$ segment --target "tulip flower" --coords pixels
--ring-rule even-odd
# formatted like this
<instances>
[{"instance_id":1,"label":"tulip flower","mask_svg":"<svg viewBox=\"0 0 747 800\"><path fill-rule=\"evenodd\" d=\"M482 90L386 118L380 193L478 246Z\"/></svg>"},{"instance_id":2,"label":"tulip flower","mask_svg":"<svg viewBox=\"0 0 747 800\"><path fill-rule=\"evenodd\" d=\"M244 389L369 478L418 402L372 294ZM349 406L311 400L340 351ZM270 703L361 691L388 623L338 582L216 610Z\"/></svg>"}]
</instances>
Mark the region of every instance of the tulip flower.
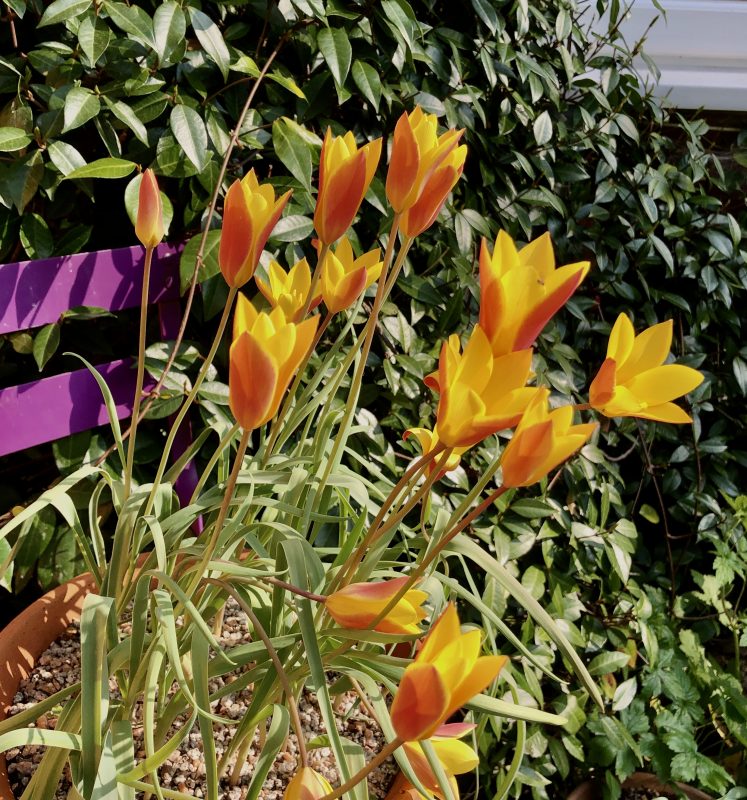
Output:
<instances>
[{"instance_id":1,"label":"tulip flower","mask_svg":"<svg viewBox=\"0 0 747 800\"><path fill-rule=\"evenodd\" d=\"M259 184L253 169L242 179L235 181L228 190L224 203L223 222L219 251L219 263L222 274L230 287L240 288L253 276L267 240L290 197L290 190L276 200L274 188L268 184Z\"/></svg>"},{"instance_id":2,"label":"tulip flower","mask_svg":"<svg viewBox=\"0 0 747 800\"><path fill-rule=\"evenodd\" d=\"M334 252L328 249L320 266L320 284L322 297L329 312L334 314L351 306L372 283L379 277L383 265L379 258L381 251L377 248L355 259L352 247L347 237L342 237Z\"/></svg>"},{"instance_id":3,"label":"tulip flower","mask_svg":"<svg viewBox=\"0 0 747 800\"><path fill-rule=\"evenodd\" d=\"M274 260L270 262L268 269L268 283L255 275L255 281L261 292L273 308L279 307L289 322L299 322L303 316L312 282L311 273L307 260L304 258L299 261L287 272ZM314 309L321 301L320 295L312 299L308 309Z\"/></svg>"},{"instance_id":4,"label":"tulip flower","mask_svg":"<svg viewBox=\"0 0 747 800\"><path fill-rule=\"evenodd\" d=\"M411 437L415 437L420 445L423 457L427 455L437 448L436 447L441 444L438 434L437 425L432 432L425 428L410 428L405 431L403 437L406 440ZM439 479L449 472L453 470L459 465L461 457L468 447L453 448L445 463L441 465L438 476ZM437 455L428 465L426 474L431 475L438 466L441 456Z\"/></svg>"},{"instance_id":5,"label":"tulip flower","mask_svg":"<svg viewBox=\"0 0 747 800\"><path fill-rule=\"evenodd\" d=\"M328 612L337 623L343 627L353 629L367 629L379 615L408 580L407 576L380 582L351 584L328 596L325 604ZM409 635L422 633L418 623L427 617L421 606L428 598L428 593L415 589L409 589L387 615L372 628L378 632Z\"/></svg>"},{"instance_id":6,"label":"tulip flower","mask_svg":"<svg viewBox=\"0 0 747 800\"><path fill-rule=\"evenodd\" d=\"M455 605L449 604L446 610L432 627L415 659L405 670L391 707L391 721L398 737L407 742L430 738L444 721L475 695L484 690L495 678L508 660L506 656L480 656L481 631L475 629L462 635Z\"/></svg>"},{"instance_id":7,"label":"tulip flower","mask_svg":"<svg viewBox=\"0 0 747 800\"><path fill-rule=\"evenodd\" d=\"M568 405L549 411L548 406L549 389L541 388L527 408L512 438L503 453L501 460L504 487L528 486L540 480L584 445L597 426L593 423L572 425L573 407Z\"/></svg>"},{"instance_id":8,"label":"tulip flower","mask_svg":"<svg viewBox=\"0 0 747 800\"><path fill-rule=\"evenodd\" d=\"M479 261L481 298L479 322L489 339L495 356L531 347L552 316L564 305L581 283L589 269L589 262L585 261L556 268L552 243L548 232L518 250L510 236L502 230L498 235L492 254L483 238Z\"/></svg>"},{"instance_id":9,"label":"tulip flower","mask_svg":"<svg viewBox=\"0 0 747 800\"><path fill-rule=\"evenodd\" d=\"M371 182L380 158L382 142L379 138L358 149L352 131L340 137L334 136L328 127L321 150L319 172L319 186L314 217L314 225L320 241L327 245L332 244L347 231L356 215Z\"/></svg>"},{"instance_id":10,"label":"tulip flower","mask_svg":"<svg viewBox=\"0 0 747 800\"><path fill-rule=\"evenodd\" d=\"M284 800L318 800L333 791L332 786L320 773L309 767L302 767L295 774L289 783L284 794Z\"/></svg>"},{"instance_id":11,"label":"tulip flower","mask_svg":"<svg viewBox=\"0 0 747 800\"><path fill-rule=\"evenodd\" d=\"M312 346L318 322L318 315L297 324L288 321L280 308L273 309L269 314L255 311L254 306L240 293L234 319L234 336L229 355L229 405L236 419L245 430L253 430L270 420L276 413L291 379Z\"/></svg>"},{"instance_id":12,"label":"tulip flower","mask_svg":"<svg viewBox=\"0 0 747 800\"><path fill-rule=\"evenodd\" d=\"M530 349L507 354L498 358L494 358L487 336L478 324L474 329L462 353L458 335L453 335L442 345L438 373L428 377L425 383L441 393L437 414L438 437L447 447L468 448L490 435L517 423L537 389L525 386L530 375L532 354Z\"/></svg>"},{"instance_id":13,"label":"tulip flower","mask_svg":"<svg viewBox=\"0 0 747 800\"><path fill-rule=\"evenodd\" d=\"M419 106L410 113L404 113L400 118L395 129L386 186L387 197L393 209L401 215L400 228L407 237L414 238L433 224L447 197L462 174L467 151L466 146L457 146L464 130L450 130L440 136L437 132L438 124L436 115L425 115Z\"/></svg>"},{"instance_id":14,"label":"tulip flower","mask_svg":"<svg viewBox=\"0 0 747 800\"><path fill-rule=\"evenodd\" d=\"M673 328L671 320L653 326L636 335L632 324L626 314L620 314L610 334L606 358L590 387L590 406L609 417L623 417L630 416L671 423L691 423L691 417L681 408L671 401L695 389L703 380L703 375L696 370L683 365L664 363L670 352Z\"/></svg>"},{"instance_id":15,"label":"tulip flower","mask_svg":"<svg viewBox=\"0 0 747 800\"><path fill-rule=\"evenodd\" d=\"M433 178L440 167L456 151L464 130L452 129L439 136L437 115L425 114L418 105L412 112L402 114L395 127L386 187L387 198L395 212L401 213L413 207L426 192L431 190ZM465 154L467 148L460 148ZM462 163L465 159L460 156Z\"/></svg>"},{"instance_id":16,"label":"tulip flower","mask_svg":"<svg viewBox=\"0 0 747 800\"><path fill-rule=\"evenodd\" d=\"M138 240L147 248L155 248L162 240L164 236L164 227L162 205L160 193L155 175L152 169L148 168L144 172L141 179L139 189L139 199L135 229Z\"/></svg>"},{"instance_id":17,"label":"tulip flower","mask_svg":"<svg viewBox=\"0 0 747 800\"><path fill-rule=\"evenodd\" d=\"M459 800L458 786L454 776L471 771L479 764L479 757L471 747L458 739L477 727L473 724L455 723L440 726L430 740L436 755L448 780L454 799ZM438 781L419 742L406 742L403 748L416 775L424 788L437 797L443 798ZM411 791L416 799L423 796L408 784L401 787L401 791L406 792Z\"/></svg>"}]
</instances>

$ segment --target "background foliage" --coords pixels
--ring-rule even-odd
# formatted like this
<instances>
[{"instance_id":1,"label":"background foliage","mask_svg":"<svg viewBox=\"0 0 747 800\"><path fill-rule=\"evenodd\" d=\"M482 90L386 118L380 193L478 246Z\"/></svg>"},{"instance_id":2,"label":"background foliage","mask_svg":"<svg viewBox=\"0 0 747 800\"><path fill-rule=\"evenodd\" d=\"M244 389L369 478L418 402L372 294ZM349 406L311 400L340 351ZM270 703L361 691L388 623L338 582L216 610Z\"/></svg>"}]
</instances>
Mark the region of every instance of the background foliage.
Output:
<instances>
[{"instance_id":1,"label":"background foliage","mask_svg":"<svg viewBox=\"0 0 747 800\"><path fill-rule=\"evenodd\" d=\"M431 421L432 402L421 380L434 366L439 338L466 327L477 311L475 267L480 236L493 237L501 226L521 241L551 229L561 263L589 257L594 267L581 291L540 341L537 371L553 386L582 394L601 359L607 331L619 310L633 312L637 328L674 317L677 357L705 372L707 381L693 394L693 428L604 422L599 441L552 481L543 500L508 496L475 530L564 624L608 691L611 715L597 715L574 690L536 672L536 682L516 688L523 700L570 714L574 722L562 734L530 727L519 778L526 796L556 797L589 771L602 778L606 798L619 796L619 781L644 762L664 776L698 783L717 794L745 780L739 752L747 743L747 708L740 692L740 648L747 647L742 599L747 563L739 471L747 462L744 426L747 361L739 314L747 282L742 233L745 226L743 154L714 152L708 126L700 117L665 111L641 89L630 54L640 48L618 36L621 4L600 2L595 9L557 0L502 2L287 0L239 3L151 2L6 0L0 47L0 259L18 260L135 243L122 195L133 202L137 168L152 166L174 207L170 238L187 242L182 266L185 284L194 266L196 240L232 128L254 79L275 49L278 55L241 132L227 181L254 167L281 187L294 187L293 203L269 244L291 264L301 254L292 242L311 231L312 178L325 128L352 128L360 140L390 133L400 113L418 103L447 125L463 127L470 152L466 172L453 197L450 222L416 245L397 293L386 307L374 356L359 447L390 470L407 458L399 437L406 426ZM73 366L58 354L67 349L90 353L90 325L99 325L101 358L125 355L134 341L131 316L91 321L89 313L0 341L0 378L6 386ZM1 461L4 483L1 512L107 446L98 431L53 445L54 467L46 447ZM71 534L51 515L37 533L38 550L20 553L10 582L17 591L33 578L45 587L78 571ZM223 305L223 283L215 277L217 234L209 234L201 294L178 371L189 376L206 341L205 324ZM542 664L551 647L490 579L462 567L456 558L454 568L476 583L490 612L510 625ZM480 793L488 797L516 748L516 731L496 727L484 734ZM225 390L218 373L201 394L200 423L221 433L228 423ZM145 467L158 453L158 419L139 441L138 462ZM447 487L445 505L460 499L474 474L468 461ZM356 234L365 248L379 235L365 214ZM384 184L378 179L367 200L380 207ZM156 419L173 410L174 398L153 407ZM153 346L150 365L163 364L166 347ZM472 457L490 458L489 446Z\"/></svg>"}]
</instances>

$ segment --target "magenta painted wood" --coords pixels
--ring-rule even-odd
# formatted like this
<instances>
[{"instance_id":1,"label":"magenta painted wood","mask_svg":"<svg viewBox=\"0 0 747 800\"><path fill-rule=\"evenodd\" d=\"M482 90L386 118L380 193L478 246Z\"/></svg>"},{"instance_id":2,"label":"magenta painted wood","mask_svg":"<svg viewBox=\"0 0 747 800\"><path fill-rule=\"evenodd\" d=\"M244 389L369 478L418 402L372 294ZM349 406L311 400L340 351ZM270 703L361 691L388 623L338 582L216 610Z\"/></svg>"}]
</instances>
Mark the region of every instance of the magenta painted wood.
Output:
<instances>
[{"instance_id":1,"label":"magenta painted wood","mask_svg":"<svg viewBox=\"0 0 747 800\"><path fill-rule=\"evenodd\" d=\"M64 311L83 305L94 306L113 311L139 306L142 287L144 249L140 246L120 249L0 265L0 335L40 326L56 321ZM150 304L179 297L177 249L170 245L160 245L155 252L152 267Z\"/></svg>"},{"instance_id":2,"label":"magenta painted wood","mask_svg":"<svg viewBox=\"0 0 747 800\"><path fill-rule=\"evenodd\" d=\"M0 265L0 335L56 322L64 312L77 306L93 306L115 311L139 306L142 289L144 248L135 247ZM101 393L95 380L86 368L0 390L0 457L108 423L108 417ZM181 248L163 244L156 249L152 263L149 303L158 304L161 336L166 340L176 339L181 320L179 293L179 257ZM131 415L136 378L133 357L96 366L112 392L119 420ZM189 462L177 480L175 488L183 505L189 500L198 478L195 463ZM192 444L191 427L187 418L177 433L173 457L177 458ZM153 388L156 382L146 376L145 392Z\"/></svg>"},{"instance_id":3,"label":"magenta painted wood","mask_svg":"<svg viewBox=\"0 0 747 800\"><path fill-rule=\"evenodd\" d=\"M108 423L108 417L98 385L87 368L0 390L0 456L15 452ZM119 420L131 415L135 384L134 359L129 358L97 366L113 395ZM155 383L151 378L145 389L152 389Z\"/></svg>"}]
</instances>

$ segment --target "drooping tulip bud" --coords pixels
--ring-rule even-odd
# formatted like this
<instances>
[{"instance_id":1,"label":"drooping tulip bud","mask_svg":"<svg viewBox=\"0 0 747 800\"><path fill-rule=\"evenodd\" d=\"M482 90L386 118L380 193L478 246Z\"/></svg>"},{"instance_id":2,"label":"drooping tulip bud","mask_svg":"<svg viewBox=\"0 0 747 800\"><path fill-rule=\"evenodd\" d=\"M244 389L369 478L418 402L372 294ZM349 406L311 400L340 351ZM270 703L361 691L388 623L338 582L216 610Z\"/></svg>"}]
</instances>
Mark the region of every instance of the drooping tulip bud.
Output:
<instances>
[{"instance_id":1,"label":"drooping tulip bud","mask_svg":"<svg viewBox=\"0 0 747 800\"><path fill-rule=\"evenodd\" d=\"M165 232L163 218L162 203L157 181L153 170L149 168L144 171L141 179L139 189L139 198L135 230L136 235L140 242L147 248L155 248L162 240Z\"/></svg>"},{"instance_id":2,"label":"drooping tulip bud","mask_svg":"<svg viewBox=\"0 0 747 800\"><path fill-rule=\"evenodd\" d=\"M367 583L354 583L328 596L325 605L330 615L342 627L354 629L366 629L380 614L408 580L407 576L386 581ZM429 594L425 592L411 588L403 595L392 609L374 626L374 630L385 633L398 633L409 635L421 633L418 623L428 615L421 609Z\"/></svg>"}]
</instances>

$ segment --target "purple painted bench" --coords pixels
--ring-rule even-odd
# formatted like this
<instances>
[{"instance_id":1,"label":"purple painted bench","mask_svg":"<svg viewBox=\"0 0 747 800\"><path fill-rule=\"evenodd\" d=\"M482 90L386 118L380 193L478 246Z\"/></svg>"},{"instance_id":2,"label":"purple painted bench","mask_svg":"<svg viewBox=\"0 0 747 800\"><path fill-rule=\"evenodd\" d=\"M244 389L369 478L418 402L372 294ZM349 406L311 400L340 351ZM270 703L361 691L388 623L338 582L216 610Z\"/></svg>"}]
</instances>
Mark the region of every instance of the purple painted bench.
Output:
<instances>
[{"instance_id":1,"label":"purple painted bench","mask_svg":"<svg viewBox=\"0 0 747 800\"><path fill-rule=\"evenodd\" d=\"M7 334L55 322L66 310L83 305L117 311L140 306L144 249L138 246L120 249L0 265L0 334ZM0 390L0 456L106 424L108 419L101 393L91 373L85 368ZM169 245L160 245L153 255L149 302L158 305L161 337L165 340L176 339L181 319L179 296L179 250ZM120 420L131 415L136 379L133 357L96 365L111 390ZM188 500L197 480L196 468L191 461L179 477L175 488L183 504ZM191 441L189 426L184 424L175 443L175 457L184 452ZM147 391L156 384L152 380L143 387Z\"/></svg>"}]
</instances>

